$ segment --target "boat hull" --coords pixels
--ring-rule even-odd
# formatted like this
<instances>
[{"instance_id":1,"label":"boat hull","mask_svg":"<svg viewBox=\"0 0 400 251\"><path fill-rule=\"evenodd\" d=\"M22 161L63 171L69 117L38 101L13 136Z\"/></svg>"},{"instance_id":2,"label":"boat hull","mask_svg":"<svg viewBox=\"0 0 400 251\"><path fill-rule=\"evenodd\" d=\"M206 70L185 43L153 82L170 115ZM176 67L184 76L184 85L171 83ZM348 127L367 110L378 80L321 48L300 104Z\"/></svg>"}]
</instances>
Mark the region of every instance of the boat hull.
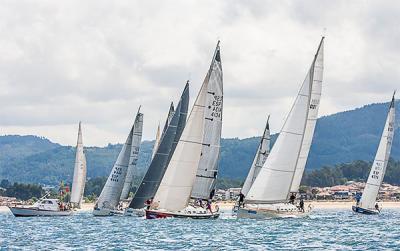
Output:
<instances>
[{"instance_id":1,"label":"boat hull","mask_svg":"<svg viewBox=\"0 0 400 251\"><path fill-rule=\"evenodd\" d=\"M32 208L14 207L9 207L10 210L15 217L49 217L64 216L68 216L72 215L73 211L69 210L65 211L58 211L44 210L36 208Z\"/></svg>"},{"instance_id":2,"label":"boat hull","mask_svg":"<svg viewBox=\"0 0 400 251\"><path fill-rule=\"evenodd\" d=\"M291 204L286 204L270 205L267 207L262 208L258 207L249 207L239 208L237 211L237 218L257 219L278 218L300 218L309 216L313 208L309 207L304 212L297 209L297 207Z\"/></svg>"},{"instance_id":3,"label":"boat hull","mask_svg":"<svg viewBox=\"0 0 400 251\"><path fill-rule=\"evenodd\" d=\"M377 210L371 209L367 209L356 206L352 206L352 210L357 213L365 214L370 215L374 215L379 214L379 211Z\"/></svg>"},{"instance_id":4,"label":"boat hull","mask_svg":"<svg viewBox=\"0 0 400 251\"><path fill-rule=\"evenodd\" d=\"M144 217L145 215L145 209L139 209L127 208L124 213L124 216L139 217Z\"/></svg>"},{"instance_id":5,"label":"boat hull","mask_svg":"<svg viewBox=\"0 0 400 251\"><path fill-rule=\"evenodd\" d=\"M117 210L103 209L95 208L97 209L93 209L92 214L97 217L102 217L113 216L124 215L124 212L122 211Z\"/></svg>"},{"instance_id":6,"label":"boat hull","mask_svg":"<svg viewBox=\"0 0 400 251\"><path fill-rule=\"evenodd\" d=\"M145 210L146 218L147 219L156 219L175 218L182 218L201 219L216 219L218 218L220 214L218 212L214 213L198 214L192 214L181 212L172 212L156 210Z\"/></svg>"}]
</instances>

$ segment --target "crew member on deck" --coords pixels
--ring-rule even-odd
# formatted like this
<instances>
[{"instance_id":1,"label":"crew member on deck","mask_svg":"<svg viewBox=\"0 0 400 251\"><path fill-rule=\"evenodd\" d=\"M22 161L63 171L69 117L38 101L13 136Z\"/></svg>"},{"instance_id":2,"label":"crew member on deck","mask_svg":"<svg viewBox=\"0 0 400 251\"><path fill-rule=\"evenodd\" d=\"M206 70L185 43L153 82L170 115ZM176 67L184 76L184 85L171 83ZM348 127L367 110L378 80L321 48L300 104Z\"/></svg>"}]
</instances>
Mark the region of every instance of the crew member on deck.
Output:
<instances>
[{"instance_id":1,"label":"crew member on deck","mask_svg":"<svg viewBox=\"0 0 400 251\"><path fill-rule=\"evenodd\" d=\"M359 205L361 198L361 197L360 193L356 193L355 198L357 207Z\"/></svg>"},{"instance_id":2,"label":"crew member on deck","mask_svg":"<svg viewBox=\"0 0 400 251\"><path fill-rule=\"evenodd\" d=\"M244 202L243 204L244 200L245 196L243 193L240 193L239 196L239 207L241 207L243 205L244 207Z\"/></svg>"},{"instance_id":3,"label":"crew member on deck","mask_svg":"<svg viewBox=\"0 0 400 251\"><path fill-rule=\"evenodd\" d=\"M378 203L375 204L375 208L379 213L380 211L380 209Z\"/></svg>"},{"instance_id":4,"label":"crew member on deck","mask_svg":"<svg viewBox=\"0 0 400 251\"><path fill-rule=\"evenodd\" d=\"M294 193L291 193L290 200L289 198L289 203L293 204L293 206L296 198L296 197Z\"/></svg>"},{"instance_id":5,"label":"crew member on deck","mask_svg":"<svg viewBox=\"0 0 400 251\"><path fill-rule=\"evenodd\" d=\"M146 200L145 205L146 205L146 209L149 210L150 210L151 205L153 201L153 198Z\"/></svg>"},{"instance_id":6,"label":"crew member on deck","mask_svg":"<svg viewBox=\"0 0 400 251\"><path fill-rule=\"evenodd\" d=\"M305 212L304 207L304 202L303 198L301 198L299 203L299 207L300 211L304 213Z\"/></svg>"}]
</instances>

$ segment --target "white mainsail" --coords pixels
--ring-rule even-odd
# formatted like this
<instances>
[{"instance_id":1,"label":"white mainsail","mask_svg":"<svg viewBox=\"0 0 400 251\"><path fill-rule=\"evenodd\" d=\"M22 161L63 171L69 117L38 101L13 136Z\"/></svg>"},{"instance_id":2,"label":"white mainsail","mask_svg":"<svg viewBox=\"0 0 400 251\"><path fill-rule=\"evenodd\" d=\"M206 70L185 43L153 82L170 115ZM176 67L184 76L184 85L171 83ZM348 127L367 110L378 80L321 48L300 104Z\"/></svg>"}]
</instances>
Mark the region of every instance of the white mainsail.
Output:
<instances>
[{"instance_id":1,"label":"white mainsail","mask_svg":"<svg viewBox=\"0 0 400 251\"><path fill-rule=\"evenodd\" d=\"M79 122L78 136L76 150L76 154L74 172L72 187L71 192L71 202L79 207L80 207L82 202L85 186L87 169L86 164L86 159L84 151L82 136L81 126L81 122Z\"/></svg>"},{"instance_id":2,"label":"white mainsail","mask_svg":"<svg viewBox=\"0 0 400 251\"><path fill-rule=\"evenodd\" d=\"M156 135L155 142L153 147L151 159L153 159L155 154L156 154L160 141L160 124L158 124Z\"/></svg>"},{"instance_id":3,"label":"white mainsail","mask_svg":"<svg viewBox=\"0 0 400 251\"><path fill-rule=\"evenodd\" d=\"M319 47L309 71L309 73L312 77L312 84L311 97L308 115L305 132L294 176L290 191L294 193L298 192L305 168L307 161L312 142L317 119L321 95L322 88L323 70L324 38L322 38Z\"/></svg>"},{"instance_id":4,"label":"white mainsail","mask_svg":"<svg viewBox=\"0 0 400 251\"><path fill-rule=\"evenodd\" d=\"M119 203L122 190L124 185L128 167L130 156L133 135L134 127L133 125L128 136L125 143L122 148L114 165L110 174L96 203L96 207L100 209L105 209L112 210L116 209L116 208Z\"/></svg>"},{"instance_id":5,"label":"white mainsail","mask_svg":"<svg viewBox=\"0 0 400 251\"><path fill-rule=\"evenodd\" d=\"M395 111L395 100L393 95L385 125L375 157L368 179L361 198L360 202L359 207L367 209L374 209L375 204L377 196L385 174L390 154L394 133Z\"/></svg>"},{"instance_id":6,"label":"white mainsail","mask_svg":"<svg viewBox=\"0 0 400 251\"><path fill-rule=\"evenodd\" d=\"M287 201L301 148L305 131L310 103L312 82L312 75L309 71L305 80L289 113L277 139L267 159L251 187L245 200L248 203L277 203Z\"/></svg>"},{"instance_id":7,"label":"white mainsail","mask_svg":"<svg viewBox=\"0 0 400 251\"><path fill-rule=\"evenodd\" d=\"M215 137L220 137L222 121L223 78L219 44L218 42L211 65L194 104L180 139L170 161L165 174L154 198L155 205L160 208L172 211L176 211L181 210L187 206L191 195L192 189L196 179L196 174L202 158L207 158L208 167L214 174L218 158L218 154L214 149L219 150L219 140ZM213 150L207 150L203 147L207 147Z\"/></svg>"},{"instance_id":8,"label":"white mainsail","mask_svg":"<svg viewBox=\"0 0 400 251\"><path fill-rule=\"evenodd\" d=\"M266 160L269 154L270 150L270 145L271 137L270 139L269 119L269 115L268 117L266 125L266 126L259 145L254 159L241 191L243 195L247 196L249 190L258 175Z\"/></svg>"},{"instance_id":9,"label":"white mainsail","mask_svg":"<svg viewBox=\"0 0 400 251\"><path fill-rule=\"evenodd\" d=\"M138 112L135 119L132 140L131 152L130 154L129 163L122 192L121 193L120 200L123 200L128 198L129 194L133 181L135 168L137 163L139 152L142 137L143 125L143 114L138 111Z\"/></svg>"}]
</instances>

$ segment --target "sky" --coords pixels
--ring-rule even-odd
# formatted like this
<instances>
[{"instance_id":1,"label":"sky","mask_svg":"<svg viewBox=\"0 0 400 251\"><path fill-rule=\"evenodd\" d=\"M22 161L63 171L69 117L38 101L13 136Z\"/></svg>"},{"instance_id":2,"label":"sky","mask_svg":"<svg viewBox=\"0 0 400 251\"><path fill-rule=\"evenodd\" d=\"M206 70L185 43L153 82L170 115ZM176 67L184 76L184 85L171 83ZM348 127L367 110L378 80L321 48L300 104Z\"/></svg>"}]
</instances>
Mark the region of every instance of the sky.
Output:
<instances>
[{"instance_id":1,"label":"sky","mask_svg":"<svg viewBox=\"0 0 400 251\"><path fill-rule=\"evenodd\" d=\"M322 35L325 35L323 95L319 112L321 116L355 108L371 103L389 101L393 90L399 86L400 74L400 24L399 19L400 1L308 1L204 0L200 1L184 0L170 1L138 0L114 1L92 0L83 1L23 0L3 0L0 4L0 135L12 134L45 136L54 142L66 145L76 145L78 122L82 121L84 144L88 146L103 146L109 143L125 142L139 105L144 115L144 140L154 139L158 122L164 123L171 100L177 103L186 80L190 80L191 105L207 72L217 41L221 40L221 55L224 78L223 136L244 138L261 135L269 113L272 132L279 131L309 68Z\"/></svg>"}]
</instances>

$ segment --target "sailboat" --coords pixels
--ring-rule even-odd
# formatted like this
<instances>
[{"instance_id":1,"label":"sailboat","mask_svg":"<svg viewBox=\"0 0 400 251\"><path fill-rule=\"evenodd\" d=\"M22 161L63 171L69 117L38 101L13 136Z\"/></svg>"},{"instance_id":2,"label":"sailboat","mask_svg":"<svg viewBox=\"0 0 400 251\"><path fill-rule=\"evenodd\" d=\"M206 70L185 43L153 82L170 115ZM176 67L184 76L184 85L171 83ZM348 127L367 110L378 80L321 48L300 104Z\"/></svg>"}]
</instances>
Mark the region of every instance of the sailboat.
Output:
<instances>
[{"instance_id":1,"label":"sailboat","mask_svg":"<svg viewBox=\"0 0 400 251\"><path fill-rule=\"evenodd\" d=\"M80 208L82 203L85 186L87 172L86 161L84 150L82 137L81 122L79 122L78 135L76 150L76 154L74 172L72 187L71 192L71 197L70 201L73 207Z\"/></svg>"},{"instance_id":2,"label":"sailboat","mask_svg":"<svg viewBox=\"0 0 400 251\"><path fill-rule=\"evenodd\" d=\"M376 199L385 174L390 154L394 133L395 111L395 94L393 94L384 128L382 134L378 148L375 157L367 182L360 200L355 206L352 206L352 210L357 213L368 214L378 214L380 211L379 207L376 203Z\"/></svg>"},{"instance_id":3,"label":"sailboat","mask_svg":"<svg viewBox=\"0 0 400 251\"><path fill-rule=\"evenodd\" d=\"M132 138L131 152L130 154L128 167L122 192L121 193L120 200L122 201L127 199L133 182L134 174L134 173L138 159L141 141L142 137L143 125L143 116L138 116L137 119L138 119L135 123Z\"/></svg>"},{"instance_id":4,"label":"sailboat","mask_svg":"<svg viewBox=\"0 0 400 251\"><path fill-rule=\"evenodd\" d=\"M110 216L116 214L120 214L118 206L120 201L121 194L124 186L127 173L132 150L131 151L134 134L137 135L141 134L143 119L143 114L138 111L133 125L127 138L125 143L122 148L115 163L103 189L95 205L93 212L93 216Z\"/></svg>"},{"instance_id":5,"label":"sailboat","mask_svg":"<svg viewBox=\"0 0 400 251\"><path fill-rule=\"evenodd\" d=\"M270 145L271 137L270 139L269 119L269 115L267 121L267 122L262 136L255 156L250 169L241 190L241 193L245 196L247 195L250 188L254 182L259 173L267 158L269 154L270 150Z\"/></svg>"},{"instance_id":6,"label":"sailboat","mask_svg":"<svg viewBox=\"0 0 400 251\"><path fill-rule=\"evenodd\" d=\"M154 196L164 175L167 166L175 149L186 123L189 99L189 82L187 82L175 111L173 113L173 105L171 104L168 117L158 146L155 154L146 173L143 178L135 194L128 207L125 211L125 215L130 216L144 216L144 208L147 200L151 200Z\"/></svg>"},{"instance_id":7,"label":"sailboat","mask_svg":"<svg viewBox=\"0 0 400 251\"><path fill-rule=\"evenodd\" d=\"M146 211L146 218L150 219L157 218L177 217L192 218L219 218L219 213L199 207L189 206L189 202L200 171L202 173L200 178L204 179L201 186L208 189L214 181L216 174L216 169L219 153L219 145L221 134L222 118L223 96L223 78L219 42L218 42L210 67L197 97L195 101L187 122L158 189L151 205ZM198 189L205 196L209 197L208 190Z\"/></svg>"},{"instance_id":8,"label":"sailboat","mask_svg":"<svg viewBox=\"0 0 400 251\"><path fill-rule=\"evenodd\" d=\"M259 173L250 188L244 201L244 206L238 210L237 218L258 218L281 217L294 217L303 216L309 214L311 209L298 208L294 203L288 203L291 189L297 171L301 169L303 165L297 166L302 157L306 162L308 154L304 154L307 140L312 141L313 133L308 125L312 119L310 112L319 107L320 89L322 85L323 57L323 48L324 38L322 38L317 51L307 75L304 81L274 145L269 155ZM303 172L301 170L300 181Z\"/></svg>"}]
</instances>

